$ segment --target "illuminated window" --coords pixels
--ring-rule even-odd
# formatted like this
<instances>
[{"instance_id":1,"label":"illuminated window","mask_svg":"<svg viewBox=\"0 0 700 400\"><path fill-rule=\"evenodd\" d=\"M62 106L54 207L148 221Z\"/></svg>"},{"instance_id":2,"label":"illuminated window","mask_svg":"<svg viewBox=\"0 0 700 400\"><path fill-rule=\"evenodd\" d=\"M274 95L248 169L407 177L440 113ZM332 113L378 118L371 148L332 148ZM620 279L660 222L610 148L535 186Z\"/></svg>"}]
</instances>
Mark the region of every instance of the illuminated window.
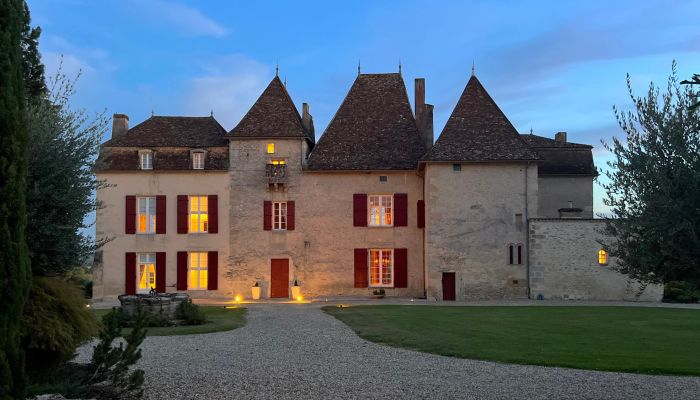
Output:
<instances>
[{"instance_id":1,"label":"illuminated window","mask_svg":"<svg viewBox=\"0 0 700 400\"><path fill-rule=\"evenodd\" d=\"M271 160L272 165L286 165L286 161L284 160L279 159L277 160Z\"/></svg>"},{"instance_id":2,"label":"illuminated window","mask_svg":"<svg viewBox=\"0 0 700 400\"><path fill-rule=\"evenodd\" d=\"M369 226L392 226L392 203L393 195L369 195L368 198L369 205L368 209L369 217Z\"/></svg>"},{"instance_id":3,"label":"illuminated window","mask_svg":"<svg viewBox=\"0 0 700 400\"><path fill-rule=\"evenodd\" d=\"M608 265L608 253L604 250L600 249L598 253L598 261L599 265L603 266Z\"/></svg>"},{"instance_id":4,"label":"illuminated window","mask_svg":"<svg viewBox=\"0 0 700 400\"><path fill-rule=\"evenodd\" d=\"M189 202L190 206L189 219L190 223L189 232L194 233L201 233L208 232L208 196L189 196Z\"/></svg>"},{"instance_id":5,"label":"illuminated window","mask_svg":"<svg viewBox=\"0 0 700 400\"><path fill-rule=\"evenodd\" d=\"M273 230L287 230L287 202L273 202Z\"/></svg>"},{"instance_id":6,"label":"illuminated window","mask_svg":"<svg viewBox=\"0 0 700 400\"><path fill-rule=\"evenodd\" d=\"M155 233L156 225L156 197L137 197L137 233L147 234L148 233Z\"/></svg>"},{"instance_id":7,"label":"illuminated window","mask_svg":"<svg viewBox=\"0 0 700 400\"><path fill-rule=\"evenodd\" d=\"M370 286L375 287L389 287L393 286L393 251L389 249L370 249L369 254L369 266Z\"/></svg>"},{"instance_id":8,"label":"illuminated window","mask_svg":"<svg viewBox=\"0 0 700 400\"><path fill-rule=\"evenodd\" d=\"M522 263L522 245L520 244L511 244L508 246L509 258L509 264L512 265L521 265Z\"/></svg>"},{"instance_id":9,"label":"illuminated window","mask_svg":"<svg viewBox=\"0 0 700 400\"><path fill-rule=\"evenodd\" d=\"M150 151L141 151L140 153L139 151L140 161L140 168L143 170L152 170L153 168L153 153Z\"/></svg>"},{"instance_id":10,"label":"illuminated window","mask_svg":"<svg viewBox=\"0 0 700 400\"><path fill-rule=\"evenodd\" d=\"M188 283L188 289L195 290L207 289L208 279L208 252L188 252L189 263L188 272L189 270Z\"/></svg>"},{"instance_id":11,"label":"illuminated window","mask_svg":"<svg viewBox=\"0 0 700 400\"><path fill-rule=\"evenodd\" d=\"M275 152L275 144L273 143L268 143L267 146L267 154L274 154Z\"/></svg>"},{"instance_id":12,"label":"illuminated window","mask_svg":"<svg viewBox=\"0 0 700 400\"><path fill-rule=\"evenodd\" d=\"M148 293L151 289L155 288L156 282L156 271L155 267L156 257L154 253L140 253L138 256L138 276L137 274L138 283L137 287L139 293Z\"/></svg>"},{"instance_id":13,"label":"illuminated window","mask_svg":"<svg viewBox=\"0 0 700 400\"><path fill-rule=\"evenodd\" d=\"M200 151L198 152L193 152L192 155L192 168L195 169L204 169L204 167L205 153Z\"/></svg>"}]
</instances>

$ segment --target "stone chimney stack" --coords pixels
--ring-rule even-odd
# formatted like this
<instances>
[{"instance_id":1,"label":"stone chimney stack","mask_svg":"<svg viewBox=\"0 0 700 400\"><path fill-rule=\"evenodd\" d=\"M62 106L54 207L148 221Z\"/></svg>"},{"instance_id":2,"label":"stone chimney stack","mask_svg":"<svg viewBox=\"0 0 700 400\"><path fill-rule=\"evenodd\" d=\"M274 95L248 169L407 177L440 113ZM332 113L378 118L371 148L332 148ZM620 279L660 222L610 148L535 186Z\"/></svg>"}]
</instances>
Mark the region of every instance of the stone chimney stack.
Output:
<instances>
[{"instance_id":1,"label":"stone chimney stack","mask_svg":"<svg viewBox=\"0 0 700 400\"><path fill-rule=\"evenodd\" d=\"M563 131L561 132L557 132L555 135L555 141L559 142L563 142L566 143L567 141L567 132Z\"/></svg>"},{"instance_id":2,"label":"stone chimney stack","mask_svg":"<svg viewBox=\"0 0 700 400\"><path fill-rule=\"evenodd\" d=\"M124 114L119 114L115 113L113 116L112 138L116 138L125 135L129 128L129 119L128 115Z\"/></svg>"},{"instance_id":3,"label":"stone chimney stack","mask_svg":"<svg viewBox=\"0 0 700 400\"><path fill-rule=\"evenodd\" d=\"M434 139L433 124L433 105L427 104L425 102L425 78L415 78L415 116L416 122L419 132L425 143L426 149L430 149L432 147Z\"/></svg>"},{"instance_id":4,"label":"stone chimney stack","mask_svg":"<svg viewBox=\"0 0 700 400\"><path fill-rule=\"evenodd\" d=\"M315 137L315 133L314 128L313 119L309 111L309 104L307 103L303 103L302 108L302 123L304 127L309 133L312 137Z\"/></svg>"}]
</instances>

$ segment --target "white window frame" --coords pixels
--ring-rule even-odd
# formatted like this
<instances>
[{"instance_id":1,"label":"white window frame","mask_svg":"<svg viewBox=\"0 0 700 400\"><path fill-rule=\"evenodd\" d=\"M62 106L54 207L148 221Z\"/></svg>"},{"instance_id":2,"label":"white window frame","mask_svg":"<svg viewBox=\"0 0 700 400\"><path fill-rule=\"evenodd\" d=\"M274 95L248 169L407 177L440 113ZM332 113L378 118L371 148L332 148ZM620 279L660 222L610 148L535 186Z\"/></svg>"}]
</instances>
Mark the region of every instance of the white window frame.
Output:
<instances>
[{"instance_id":1,"label":"white window frame","mask_svg":"<svg viewBox=\"0 0 700 400\"><path fill-rule=\"evenodd\" d=\"M140 151L139 152L139 161L140 169L145 170L152 170L153 168L153 152L149 150L142 150Z\"/></svg>"},{"instance_id":2,"label":"white window frame","mask_svg":"<svg viewBox=\"0 0 700 400\"><path fill-rule=\"evenodd\" d=\"M369 194L367 197L368 227L392 227L394 223L394 217L393 194ZM376 223L376 214L373 215L372 199L376 197L379 201L379 207L376 208L379 210L379 223ZM389 224L385 223L386 210L388 207L391 223ZM388 205L385 203L388 198Z\"/></svg>"},{"instance_id":3,"label":"white window frame","mask_svg":"<svg viewBox=\"0 0 700 400\"><path fill-rule=\"evenodd\" d=\"M188 233L199 234L203 234L208 233L209 223L209 218L208 208L209 210L208 195L188 195ZM201 222L201 215L207 215L206 229L202 230L199 229ZM193 213L194 214L198 215L197 221L197 229L193 231L191 222ZM192 198L198 198L197 207L197 211L192 211ZM205 198L207 202L207 210L202 212L202 205L201 198Z\"/></svg>"},{"instance_id":4,"label":"white window frame","mask_svg":"<svg viewBox=\"0 0 700 400\"><path fill-rule=\"evenodd\" d=\"M203 170L205 165L205 152L203 151L193 151L192 154L192 169L199 170Z\"/></svg>"},{"instance_id":5,"label":"white window frame","mask_svg":"<svg viewBox=\"0 0 700 400\"><path fill-rule=\"evenodd\" d=\"M156 253L137 253L137 266L136 287L137 293L141 294L145 293L149 293L151 289L156 287L156 275L157 271L156 264ZM140 283L142 272L142 267L150 269L150 265L154 266L153 267L152 286L150 286L151 282L151 276L147 276L147 288L144 289L140 287ZM150 272L146 272L150 275Z\"/></svg>"},{"instance_id":6,"label":"white window frame","mask_svg":"<svg viewBox=\"0 0 700 400\"><path fill-rule=\"evenodd\" d=\"M376 288L394 287L395 270L394 255L394 249L368 249L368 259L367 263L368 267L369 287ZM379 272L380 284L374 284L372 281L372 252L379 252L378 256L380 262L379 265ZM383 254L387 252L391 253L390 254L390 263L389 267L390 271L390 283L381 283L385 267L381 262Z\"/></svg>"},{"instance_id":7,"label":"white window frame","mask_svg":"<svg viewBox=\"0 0 700 400\"><path fill-rule=\"evenodd\" d=\"M141 196L137 198L136 211L136 234L154 234L156 231L156 226L157 222L156 218L157 212L156 196ZM141 214L145 214L146 220L146 227L145 231L140 231L140 218ZM146 212L141 212L142 209L141 204L145 204L144 208Z\"/></svg>"},{"instance_id":8,"label":"white window frame","mask_svg":"<svg viewBox=\"0 0 700 400\"><path fill-rule=\"evenodd\" d=\"M187 284L188 290L207 290L208 288L209 275L208 260L208 252L188 252L188 261ZM200 286L201 281L201 277L202 271L207 271L207 278L204 287ZM197 276L197 286L193 285L191 281L191 272L196 270ZM197 260L197 264L193 266L193 256L196 255ZM204 268L202 265L202 261L204 258Z\"/></svg>"},{"instance_id":9,"label":"white window frame","mask_svg":"<svg viewBox=\"0 0 700 400\"><path fill-rule=\"evenodd\" d=\"M287 206L287 202L273 202L273 230L278 231L286 231L288 222Z\"/></svg>"}]
</instances>

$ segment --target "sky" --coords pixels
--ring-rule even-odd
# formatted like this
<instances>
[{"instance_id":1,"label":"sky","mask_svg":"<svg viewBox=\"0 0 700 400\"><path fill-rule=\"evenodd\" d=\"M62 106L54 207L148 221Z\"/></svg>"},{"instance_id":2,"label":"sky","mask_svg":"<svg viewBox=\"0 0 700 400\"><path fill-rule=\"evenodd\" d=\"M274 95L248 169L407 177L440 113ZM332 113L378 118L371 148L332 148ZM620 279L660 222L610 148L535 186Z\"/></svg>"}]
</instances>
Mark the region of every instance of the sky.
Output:
<instances>
[{"instance_id":1,"label":"sky","mask_svg":"<svg viewBox=\"0 0 700 400\"><path fill-rule=\"evenodd\" d=\"M61 0L28 0L33 25L42 27L40 49L49 77L60 68L69 76L80 75L72 105L92 113L126 113L132 127L152 115L213 115L228 131L234 127L274 76L276 66L299 110L302 102L309 102L319 138L356 78L358 62L365 73L397 72L399 63L412 100L414 78L426 78L426 102L435 105L435 133L437 138L464 88L474 65L479 79L519 132L552 137L558 131L568 131L569 141L594 145L595 164L603 170L612 156L603 149L600 141L622 136L611 107L632 108L626 85L626 74L630 73L634 92L643 96L650 82L665 85L674 59L681 79L700 72L700 1L388 1L297 1L293 2L125 0L121 1ZM594 183L594 212L605 212L602 187Z\"/></svg>"}]
</instances>

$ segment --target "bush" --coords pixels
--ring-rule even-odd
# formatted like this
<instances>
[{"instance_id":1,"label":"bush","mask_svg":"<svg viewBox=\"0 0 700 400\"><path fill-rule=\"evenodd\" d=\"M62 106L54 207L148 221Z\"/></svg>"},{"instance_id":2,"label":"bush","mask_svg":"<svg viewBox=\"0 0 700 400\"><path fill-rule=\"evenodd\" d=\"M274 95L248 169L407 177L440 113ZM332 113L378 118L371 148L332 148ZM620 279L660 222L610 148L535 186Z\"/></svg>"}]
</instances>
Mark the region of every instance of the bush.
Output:
<instances>
[{"instance_id":1,"label":"bush","mask_svg":"<svg viewBox=\"0 0 700 400\"><path fill-rule=\"evenodd\" d=\"M200 325L206 323L206 316L202 312L199 306L195 304L189 299L182 302L177 306L176 311L176 318L183 321L183 325Z\"/></svg>"},{"instance_id":2,"label":"bush","mask_svg":"<svg viewBox=\"0 0 700 400\"><path fill-rule=\"evenodd\" d=\"M93 313L87 308L81 289L71 283L58 278L42 277L34 279L28 301L24 309L21 328L21 343L26 355L26 369L30 377L39 377L54 369L60 364L70 360L78 347L96 335L100 326Z\"/></svg>"},{"instance_id":3,"label":"bush","mask_svg":"<svg viewBox=\"0 0 700 400\"><path fill-rule=\"evenodd\" d=\"M66 272L65 276L66 280L74 283L82 289L84 293L84 297L89 299L92 298L92 288L93 284L92 279L92 272L88 267L80 266L81 267L76 267Z\"/></svg>"},{"instance_id":4,"label":"bush","mask_svg":"<svg viewBox=\"0 0 700 400\"><path fill-rule=\"evenodd\" d=\"M664 289L664 301L668 302L689 303L697 303L700 299L700 290L689 282L677 281L666 282Z\"/></svg>"}]
</instances>

